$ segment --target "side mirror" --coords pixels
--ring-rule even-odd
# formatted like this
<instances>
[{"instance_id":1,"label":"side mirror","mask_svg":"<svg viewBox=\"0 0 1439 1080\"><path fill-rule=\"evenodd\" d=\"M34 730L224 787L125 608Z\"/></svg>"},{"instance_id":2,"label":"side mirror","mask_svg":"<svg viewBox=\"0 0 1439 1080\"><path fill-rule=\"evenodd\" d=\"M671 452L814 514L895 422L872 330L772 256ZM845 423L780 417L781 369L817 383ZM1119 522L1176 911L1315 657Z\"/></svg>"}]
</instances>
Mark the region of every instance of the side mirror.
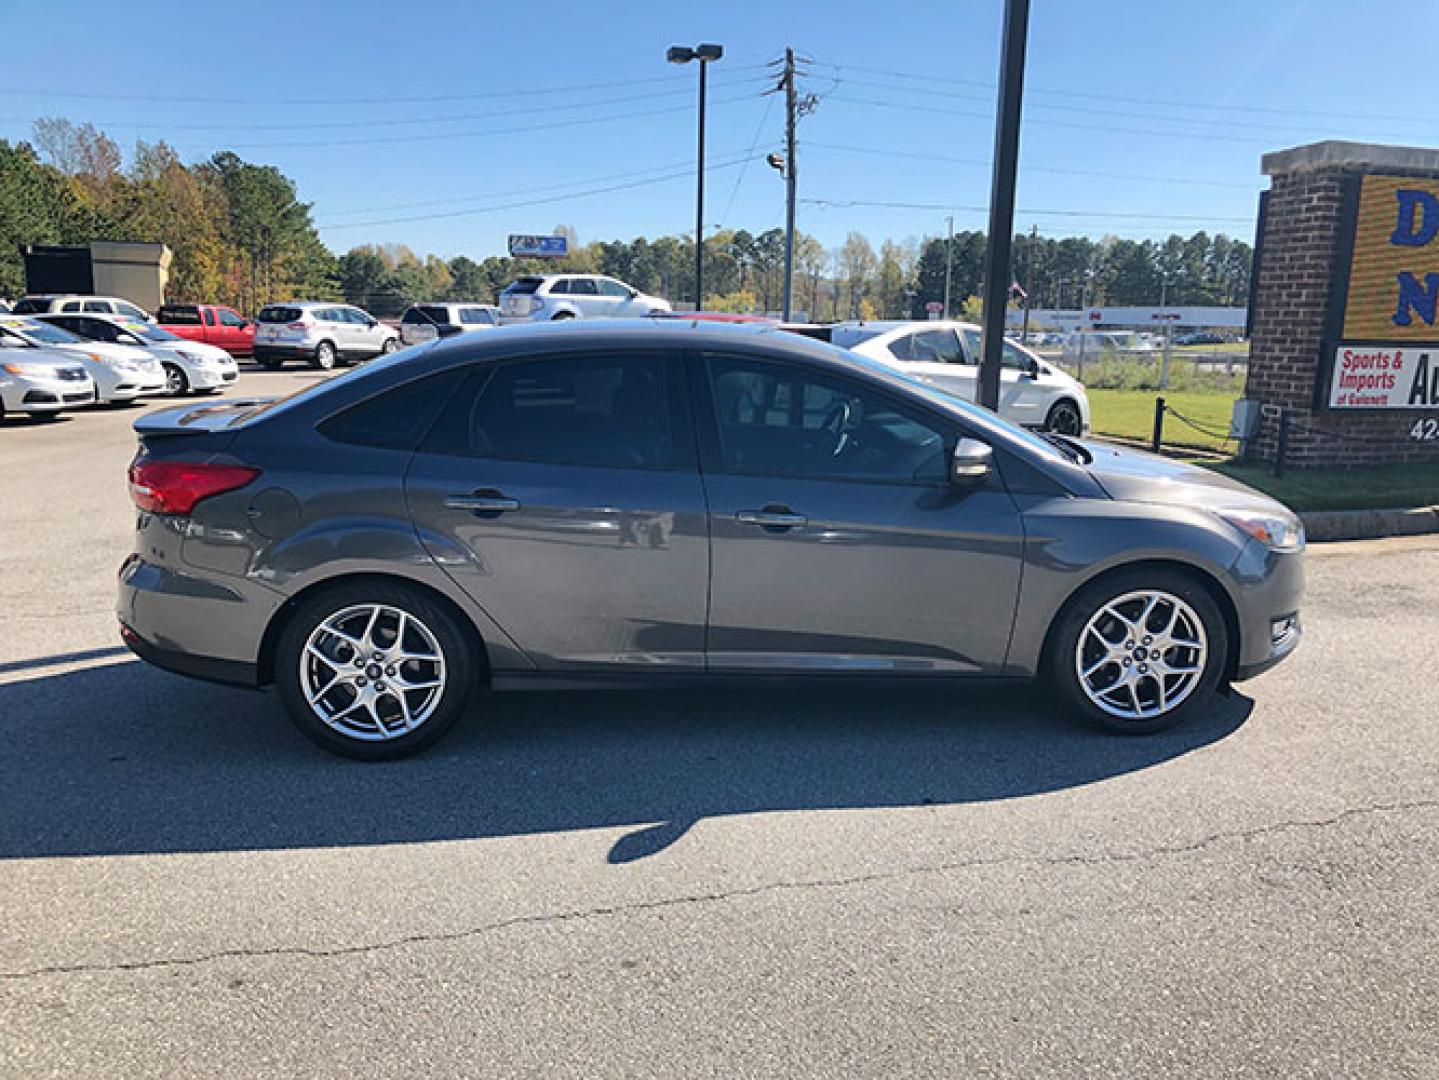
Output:
<instances>
[{"instance_id":1,"label":"side mirror","mask_svg":"<svg viewBox=\"0 0 1439 1080\"><path fill-rule=\"evenodd\" d=\"M1038 361L1033 358L1027 358L1025 371L1030 377L1038 377L1041 373L1041 367Z\"/></svg>"},{"instance_id":2,"label":"side mirror","mask_svg":"<svg viewBox=\"0 0 1439 1080\"><path fill-rule=\"evenodd\" d=\"M631 288L629 290L629 299L633 300L638 298L640 296L640 292L637 289Z\"/></svg>"},{"instance_id":3,"label":"side mirror","mask_svg":"<svg viewBox=\"0 0 1439 1080\"><path fill-rule=\"evenodd\" d=\"M978 440L965 437L958 440L953 451L950 468L950 480L954 485L973 487L982 484L988 477L993 467L993 450L989 445Z\"/></svg>"}]
</instances>

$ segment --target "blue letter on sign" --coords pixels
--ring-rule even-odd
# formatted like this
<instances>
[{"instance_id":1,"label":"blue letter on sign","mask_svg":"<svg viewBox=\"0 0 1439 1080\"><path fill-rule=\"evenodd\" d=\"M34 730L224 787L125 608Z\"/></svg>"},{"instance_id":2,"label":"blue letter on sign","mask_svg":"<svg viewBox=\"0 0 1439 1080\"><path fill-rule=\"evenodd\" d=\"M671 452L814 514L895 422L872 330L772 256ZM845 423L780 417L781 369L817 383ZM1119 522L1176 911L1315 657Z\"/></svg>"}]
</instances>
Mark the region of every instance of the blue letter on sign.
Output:
<instances>
[{"instance_id":1,"label":"blue letter on sign","mask_svg":"<svg viewBox=\"0 0 1439 1080\"><path fill-rule=\"evenodd\" d=\"M1439 273L1426 273L1424 284L1420 284L1411 271L1401 271L1398 276L1398 304L1392 320L1396 326L1409 326L1412 322L1410 307L1426 325L1434 325L1436 311L1436 303L1439 299Z\"/></svg>"},{"instance_id":2,"label":"blue letter on sign","mask_svg":"<svg viewBox=\"0 0 1439 1080\"><path fill-rule=\"evenodd\" d=\"M1405 189L1397 191L1398 210L1396 226L1390 238L1390 244L1408 246L1424 246L1439 235L1439 198L1425 191Z\"/></svg>"}]
</instances>

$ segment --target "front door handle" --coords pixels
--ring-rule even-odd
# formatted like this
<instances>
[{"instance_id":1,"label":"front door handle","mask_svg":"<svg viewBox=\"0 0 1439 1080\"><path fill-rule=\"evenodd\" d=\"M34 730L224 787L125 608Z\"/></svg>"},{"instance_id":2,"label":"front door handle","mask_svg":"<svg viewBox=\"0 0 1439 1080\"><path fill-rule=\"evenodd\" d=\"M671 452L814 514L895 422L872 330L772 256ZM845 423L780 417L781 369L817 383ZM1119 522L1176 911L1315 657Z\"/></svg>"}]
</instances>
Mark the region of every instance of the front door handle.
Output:
<instances>
[{"instance_id":1,"label":"front door handle","mask_svg":"<svg viewBox=\"0 0 1439 1080\"><path fill-rule=\"evenodd\" d=\"M447 508L466 510L476 513L495 513L519 510L521 505L519 501L497 492L482 491L471 494L456 494L446 496L443 501Z\"/></svg>"},{"instance_id":2,"label":"front door handle","mask_svg":"<svg viewBox=\"0 0 1439 1080\"><path fill-rule=\"evenodd\" d=\"M792 512L789 508L767 507L762 510L737 510L735 517L738 522L770 528L788 528L807 525L807 519L805 515Z\"/></svg>"}]
</instances>

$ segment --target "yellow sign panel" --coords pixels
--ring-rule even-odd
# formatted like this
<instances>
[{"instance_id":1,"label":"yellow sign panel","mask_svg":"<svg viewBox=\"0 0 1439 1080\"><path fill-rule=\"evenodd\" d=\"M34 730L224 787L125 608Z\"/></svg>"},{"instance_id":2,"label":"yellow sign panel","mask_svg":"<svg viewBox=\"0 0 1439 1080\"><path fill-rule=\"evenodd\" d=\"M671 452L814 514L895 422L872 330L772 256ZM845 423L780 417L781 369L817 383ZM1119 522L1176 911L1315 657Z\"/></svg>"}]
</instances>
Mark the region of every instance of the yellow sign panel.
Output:
<instances>
[{"instance_id":1,"label":"yellow sign panel","mask_svg":"<svg viewBox=\"0 0 1439 1080\"><path fill-rule=\"evenodd\" d=\"M1439 180L1370 175L1362 178L1343 324L1343 339L1391 342L1439 342L1439 218Z\"/></svg>"}]
</instances>

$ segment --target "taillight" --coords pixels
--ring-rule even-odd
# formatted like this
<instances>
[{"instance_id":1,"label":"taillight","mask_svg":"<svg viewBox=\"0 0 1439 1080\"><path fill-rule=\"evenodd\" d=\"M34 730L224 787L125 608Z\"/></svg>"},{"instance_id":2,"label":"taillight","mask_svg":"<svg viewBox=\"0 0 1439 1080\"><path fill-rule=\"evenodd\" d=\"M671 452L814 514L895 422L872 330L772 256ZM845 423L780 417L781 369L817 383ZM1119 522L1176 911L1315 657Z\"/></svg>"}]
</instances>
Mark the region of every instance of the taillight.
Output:
<instances>
[{"instance_id":1,"label":"taillight","mask_svg":"<svg viewBox=\"0 0 1439 1080\"><path fill-rule=\"evenodd\" d=\"M140 510L160 514L184 515L190 513L196 504L204 499L243 487L261 475L258 469L232 465L142 460L131 464L129 471L129 484L132 500Z\"/></svg>"},{"instance_id":2,"label":"taillight","mask_svg":"<svg viewBox=\"0 0 1439 1080\"><path fill-rule=\"evenodd\" d=\"M310 323L302 320L287 324L286 328L292 330L303 330L309 327Z\"/></svg>"}]
</instances>

